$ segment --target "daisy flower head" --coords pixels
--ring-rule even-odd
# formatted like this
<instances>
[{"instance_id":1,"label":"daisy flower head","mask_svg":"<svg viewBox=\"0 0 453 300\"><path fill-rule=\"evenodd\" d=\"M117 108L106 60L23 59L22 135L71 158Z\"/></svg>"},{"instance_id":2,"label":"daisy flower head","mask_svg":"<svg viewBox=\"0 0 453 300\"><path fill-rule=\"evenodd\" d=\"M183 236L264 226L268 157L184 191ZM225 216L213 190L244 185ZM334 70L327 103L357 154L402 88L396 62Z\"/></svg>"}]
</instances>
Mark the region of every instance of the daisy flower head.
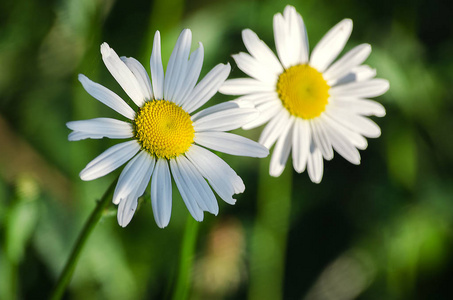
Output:
<instances>
[{"instance_id":1,"label":"daisy flower head","mask_svg":"<svg viewBox=\"0 0 453 300\"><path fill-rule=\"evenodd\" d=\"M150 182L151 203L155 220L158 226L162 228L167 226L170 220L172 204L172 177L191 215L198 221L202 221L204 210L217 215L219 208L213 190L227 203L234 204L233 194L242 193L245 188L242 180L226 162L206 148L234 155L256 157L264 157L268 155L268 149L255 142L240 136L226 132L240 127L257 117L259 113L253 106L243 102L231 101L215 105L193 114L213 96L229 75L230 65L218 64L197 84L202 66L204 53L202 44L190 54L192 35L190 29L186 29L180 34L170 58L164 75L161 53L160 32L156 32L150 61L151 79L141 64L133 58L119 57L105 42L101 46L102 58L107 68L134 104L135 110L112 91L80 74L79 80L90 95L123 116L124 120L104 118L68 122L67 127L72 130L68 137L70 141L80 140L88 138L95 139L106 137L112 139L128 139L111 147L94 159L80 172L81 180L92 180L108 174L127 162L119 177L113 196L113 203L118 205L117 221L123 228L131 221L137 206L137 200L144 192Z\"/></svg>"},{"instance_id":2,"label":"daisy flower head","mask_svg":"<svg viewBox=\"0 0 453 300\"><path fill-rule=\"evenodd\" d=\"M242 31L242 38L248 53L241 53L232 56L239 68L252 78L230 79L218 91L230 95L241 95L238 101L252 102L260 112L260 116L242 128L251 129L267 123L261 134L259 142L268 148L274 147L270 164L270 175L277 177L282 174L291 151L293 167L300 174L306 169L312 182L319 183L323 175L323 159L332 160L335 151L353 164L360 164L360 156L358 149L364 150L367 146L367 138L376 138L380 136L380 128L372 121L365 117L372 115L380 117L385 116L385 110L382 105L366 98L380 96L388 90L389 84L387 80L374 78L377 72L368 66L362 64L371 52L371 46L367 44L358 45L337 60L335 60L343 49L352 31L352 20L346 18L329 30L309 55L308 39L305 26L301 16L292 6L287 6L282 14L274 15L273 23L274 35L277 57L270 49L252 30L246 29Z\"/></svg>"}]
</instances>

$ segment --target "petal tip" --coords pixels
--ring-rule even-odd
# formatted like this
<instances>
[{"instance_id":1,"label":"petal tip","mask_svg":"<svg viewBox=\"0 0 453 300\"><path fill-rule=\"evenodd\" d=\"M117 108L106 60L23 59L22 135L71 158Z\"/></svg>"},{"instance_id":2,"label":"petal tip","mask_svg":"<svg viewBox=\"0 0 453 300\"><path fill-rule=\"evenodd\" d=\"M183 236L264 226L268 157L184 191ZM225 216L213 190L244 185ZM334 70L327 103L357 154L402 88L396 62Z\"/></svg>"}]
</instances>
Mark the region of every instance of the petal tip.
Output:
<instances>
[{"instance_id":1,"label":"petal tip","mask_svg":"<svg viewBox=\"0 0 453 300\"><path fill-rule=\"evenodd\" d=\"M87 79L89 79L83 74L78 74L78 80L81 82Z\"/></svg>"},{"instance_id":2,"label":"petal tip","mask_svg":"<svg viewBox=\"0 0 453 300\"><path fill-rule=\"evenodd\" d=\"M285 17L289 17L289 14L292 13L297 13L297 12L294 6L290 5L287 5L284 9L284 13Z\"/></svg>"},{"instance_id":3,"label":"petal tip","mask_svg":"<svg viewBox=\"0 0 453 300\"><path fill-rule=\"evenodd\" d=\"M322 176L323 178L322 174L317 176L313 175L309 173L309 177L312 182L316 184L319 184L322 180Z\"/></svg>"},{"instance_id":4,"label":"petal tip","mask_svg":"<svg viewBox=\"0 0 453 300\"><path fill-rule=\"evenodd\" d=\"M79 178L80 176L81 180L85 181L89 181L92 179L86 174L85 170L83 170L79 173Z\"/></svg>"},{"instance_id":5,"label":"petal tip","mask_svg":"<svg viewBox=\"0 0 453 300\"><path fill-rule=\"evenodd\" d=\"M185 34L191 34L191 30L188 28L184 28L186 29L183 29L182 33Z\"/></svg>"},{"instance_id":6,"label":"petal tip","mask_svg":"<svg viewBox=\"0 0 453 300\"><path fill-rule=\"evenodd\" d=\"M156 223L159 228L164 229L166 227L167 227L168 224L161 224L159 221L158 223L156 219Z\"/></svg>"},{"instance_id":7,"label":"petal tip","mask_svg":"<svg viewBox=\"0 0 453 300\"><path fill-rule=\"evenodd\" d=\"M271 171L269 173L270 176L276 178L280 176L280 174L276 174L275 172Z\"/></svg>"},{"instance_id":8,"label":"petal tip","mask_svg":"<svg viewBox=\"0 0 453 300\"><path fill-rule=\"evenodd\" d=\"M100 50L101 48L101 54L104 56L108 57L111 53L111 49L109 45L105 42L104 41L101 45Z\"/></svg>"},{"instance_id":9,"label":"petal tip","mask_svg":"<svg viewBox=\"0 0 453 300\"><path fill-rule=\"evenodd\" d=\"M390 84L388 80L384 79L382 79L383 81L383 89L385 90L384 93L388 91L390 87Z\"/></svg>"},{"instance_id":10,"label":"petal tip","mask_svg":"<svg viewBox=\"0 0 453 300\"><path fill-rule=\"evenodd\" d=\"M65 123L66 127L72 130L72 126L74 123L74 121L70 121Z\"/></svg>"},{"instance_id":11,"label":"petal tip","mask_svg":"<svg viewBox=\"0 0 453 300\"><path fill-rule=\"evenodd\" d=\"M262 145L261 152L259 154L258 158L264 158L268 156L269 154L269 149L267 147L263 146Z\"/></svg>"},{"instance_id":12,"label":"petal tip","mask_svg":"<svg viewBox=\"0 0 453 300\"><path fill-rule=\"evenodd\" d=\"M163 229L168 226L170 219L169 217L167 220L161 220L157 218L155 218L155 221L156 223L159 228Z\"/></svg>"},{"instance_id":13,"label":"petal tip","mask_svg":"<svg viewBox=\"0 0 453 300\"><path fill-rule=\"evenodd\" d=\"M341 21L342 26L344 26L351 27L352 29L353 24L353 20L349 18L346 18Z\"/></svg>"},{"instance_id":14,"label":"petal tip","mask_svg":"<svg viewBox=\"0 0 453 300\"><path fill-rule=\"evenodd\" d=\"M302 169L294 167L294 170L299 174L303 173L305 169L306 168Z\"/></svg>"},{"instance_id":15,"label":"petal tip","mask_svg":"<svg viewBox=\"0 0 453 300\"><path fill-rule=\"evenodd\" d=\"M224 65L225 70L227 70L228 74L231 70L231 66L229 62L228 62L225 64Z\"/></svg>"},{"instance_id":16,"label":"petal tip","mask_svg":"<svg viewBox=\"0 0 453 300\"><path fill-rule=\"evenodd\" d=\"M112 199L112 203L116 205L118 205L122 199L120 196L121 195L117 195L115 192L114 195Z\"/></svg>"},{"instance_id":17,"label":"petal tip","mask_svg":"<svg viewBox=\"0 0 453 300\"><path fill-rule=\"evenodd\" d=\"M275 177L279 177L283 172L285 168L285 165L281 166L280 165L278 166L270 166L269 172L270 176Z\"/></svg>"}]
</instances>

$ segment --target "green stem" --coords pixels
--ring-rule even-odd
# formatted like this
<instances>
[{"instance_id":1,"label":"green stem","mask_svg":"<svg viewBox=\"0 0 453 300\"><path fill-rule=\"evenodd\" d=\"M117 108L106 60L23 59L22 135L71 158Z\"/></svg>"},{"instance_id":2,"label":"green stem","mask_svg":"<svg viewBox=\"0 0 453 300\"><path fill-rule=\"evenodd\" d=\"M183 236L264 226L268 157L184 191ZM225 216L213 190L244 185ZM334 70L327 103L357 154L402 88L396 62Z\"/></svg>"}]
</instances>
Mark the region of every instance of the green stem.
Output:
<instances>
[{"instance_id":1,"label":"green stem","mask_svg":"<svg viewBox=\"0 0 453 300\"><path fill-rule=\"evenodd\" d=\"M250 300L261 299L283 299L283 288L285 264L285 258L290 217L291 206L292 176L293 170L289 164L283 173L280 177L276 178L271 177L268 172L269 168L269 159L260 160L260 173L258 185L257 216L251 240L250 269L250 279L249 292L248 296Z\"/></svg>"},{"instance_id":2,"label":"green stem","mask_svg":"<svg viewBox=\"0 0 453 300\"><path fill-rule=\"evenodd\" d=\"M199 222L195 221L189 214L185 229L184 236L183 238L180 256L180 262L178 276L172 299L175 300L180 300L187 299L189 293L190 283L190 279L192 268L192 266L196 244L197 237L199 226L200 228Z\"/></svg>"},{"instance_id":3,"label":"green stem","mask_svg":"<svg viewBox=\"0 0 453 300\"><path fill-rule=\"evenodd\" d=\"M91 233L101 218L103 214L105 209L111 200L110 196L115 186L117 180L115 180L110 186L98 202L94 210L85 224L80 234L68 260L58 280L57 284L54 289L51 298L53 300L57 300L61 298L65 290L71 279L73 273L76 266L81 253L86 242Z\"/></svg>"}]
</instances>

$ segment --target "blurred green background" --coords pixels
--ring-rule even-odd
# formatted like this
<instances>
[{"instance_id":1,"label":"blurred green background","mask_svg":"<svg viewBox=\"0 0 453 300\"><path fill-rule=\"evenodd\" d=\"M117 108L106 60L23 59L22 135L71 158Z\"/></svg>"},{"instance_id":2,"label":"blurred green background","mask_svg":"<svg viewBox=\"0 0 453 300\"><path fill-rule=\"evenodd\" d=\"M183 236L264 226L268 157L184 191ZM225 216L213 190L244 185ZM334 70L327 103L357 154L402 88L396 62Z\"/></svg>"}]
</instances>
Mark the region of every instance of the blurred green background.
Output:
<instances>
[{"instance_id":1,"label":"blurred green background","mask_svg":"<svg viewBox=\"0 0 453 300\"><path fill-rule=\"evenodd\" d=\"M100 197L121 170L91 182L82 182L77 175L89 161L115 142L106 139L67 142L67 121L104 116L117 117L115 113L88 95L76 79L80 72L127 98L102 63L99 47L105 40L120 55L136 57L148 69L154 31L161 30L164 65L182 28L193 29L193 50L199 40L204 44L205 58L202 76L219 62L232 64L231 77L243 77L230 55L245 50L240 37L241 29L252 28L273 50L272 16L289 4L294 5L306 22L311 49L326 31L346 16L354 20L354 29L346 50L366 41L374 47L367 64L377 69L378 77L390 80L390 91L377 99L387 108L387 117L374 120L383 128L380 139L370 139L368 150L362 151L362 164L354 167L339 156L326 163L323 181L318 185L311 183L306 173L296 175L290 166L279 179L271 179L267 174L269 161L222 155L244 180L246 189L234 207L221 202L219 216L206 215L199 232L190 277L189 299L368 299L453 299L453 153L453 39L452 4L447 1L321 1L307 0L291 2L269 1L168 0L163 1L63 0L1 0L0 8L0 299L47 299L80 230ZM178 193L174 191L172 216L169 227L161 230L154 223L148 189L131 223L124 229L118 226L114 204L96 227L83 252L64 299L167 299L173 294L180 261L180 249L188 213ZM237 132L257 141L261 129ZM208 104L232 99L217 94Z\"/></svg>"}]
</instances>

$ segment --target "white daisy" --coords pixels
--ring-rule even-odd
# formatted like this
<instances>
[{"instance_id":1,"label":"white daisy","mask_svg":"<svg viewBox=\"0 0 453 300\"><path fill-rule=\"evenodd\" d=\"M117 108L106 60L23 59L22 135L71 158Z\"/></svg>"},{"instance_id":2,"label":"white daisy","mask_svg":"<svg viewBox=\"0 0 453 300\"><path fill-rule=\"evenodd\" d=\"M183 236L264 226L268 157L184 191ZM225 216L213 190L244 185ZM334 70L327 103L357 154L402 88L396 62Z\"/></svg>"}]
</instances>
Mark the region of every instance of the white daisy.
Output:
<instances>
[{"instance_id":1,"label":"white daisy","mask_svg":"<svg viewBox=\"0 0 453 300\"><path fill-rule=\"evenodd\" d=\"M283 171L291 150L294 169L300 173L307 168L310 179L319 184L323 175L323 158L330 161L333 157L333 149L350 162L354 164L360 164L360 155L357 149L364 149L368 146L365 137L374 138L380 136L380 128L372 121L364 116L374 115L381 117L386 114L383 105L365 98L375 97L385 93L389 87L388 81L383 79L374 79L376 71L363 63L372 50L370 44L362 44L352 49L334 63L332 63L343 49L352 31L352 20L345 19L332 28L314 48L310 57L306 29L301 17L292 6L287 6L282 14L276 14L273 21L274 35L278 59L264 42L250 29L243 30L242 35L243 41L249 53L241 53L232 56L239 68L252 78L229 79L218 91L230 95L245 95L237 99L251 101L261 113L257 119L242 127L248 130L268 122L262 132L259 142L269 148L275 143L270 165L270 175L278 177Z\"/></svg>"},{"instance_id":2,"label":"white daisy","mask_svg":"<svg viewBox=\"0 0 453 300\"><path fill-rule=\"evenodd\" d=\"M113 203L118 204L118 224L124 227L129 223L136 209L138 197L142 195L151 180L151 200L155 221L161 229L169 224L172 204L172 185L171 174L191 215L198 221L203 221L203 212L207 211L216 215L219 209L213 190L227 203L234 204L233 194L243 192L245 187L241 179L230 166L219 157L203 147L234 155L257 157L264 157L268 155L268 149L257 143L243 137L226 132L240 127L257 117L259 113L252 105L245 107L234 101L218 104L191 115L213 96L229 75L230 65L218 64L197 84L203 61L203 46L199 42L199 48L190 54L192 36L190 30L186 29L180 35L171 56L164 76L161 54L160 33L156 32L150 61L151 81L142 64L132 58L120 57L105 43L101 45L102 58L107 68L138 108L134 110L115 93L80 74L79 79L86 91L92 96L125 117L125 121L105 118L68 122L67 127L73 130L68 137L70 141L89 138L96 139L106 137L114 139L130 139L108 149L92 161L81 171L80 176L82 180L91 180L104 176L127 162L119 178L113 197Z\"/></svg>"}]
</instances>

